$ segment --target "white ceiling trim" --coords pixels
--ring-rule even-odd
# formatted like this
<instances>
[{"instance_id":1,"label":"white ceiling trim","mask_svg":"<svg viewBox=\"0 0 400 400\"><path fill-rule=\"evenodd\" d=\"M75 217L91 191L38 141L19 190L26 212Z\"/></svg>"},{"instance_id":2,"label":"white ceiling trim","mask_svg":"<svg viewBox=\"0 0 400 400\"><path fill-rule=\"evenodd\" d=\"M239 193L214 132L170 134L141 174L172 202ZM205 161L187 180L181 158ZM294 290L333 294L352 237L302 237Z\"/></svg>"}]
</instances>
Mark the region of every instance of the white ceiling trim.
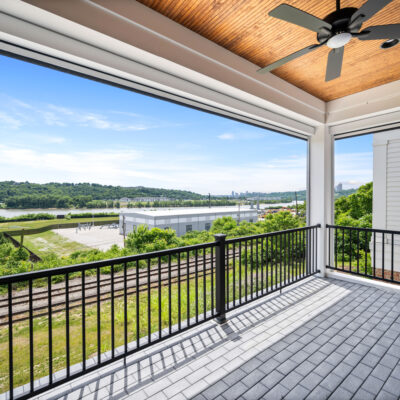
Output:
<instances>
[{"instance_id":1,"label":"white ceiling trim","mask_svg":"<svg viewBox=\"0 0 400 400\"><path fill-rule=\"evenodd\" d=\"M323 123L326 104L302 91L307 101L301 101L295 93L287 94L268 84L262 82L256 83L253 78L245 80L243 71L236 71L230 66L223 67L220 61L212 63L210 57L200 56L198 50L184 53L181 46L168 39L161 39L160 34L150 33L149 28L138 27L135 23L129 23L129 36L137 39L139 45L166 50L174 57L185 57L187 61L202 67L204 73L189 69L179 63L168 60L99 32L18 0L3 0L0 5L0 10L4 14L0 29L14 38L23 39L26 46L30 41L32 45L39 44L47 48L60 51L67 55L76 56L90 62L95 49L107 52L105 59L97 64L102 64L106 67L113 63L113 70L119 69L113 62L119 57L127 63L136 64L137 78L143 78L137 71L140 64L142 70L153 71L152 76L146 75L147 85L152 81L154 85L163 84L173 91L175 82L187 83L189 88L196 86L213 94L217 93L243 106L248 113L250 107L254 107L255 117L259 118L261 113L263 119L274 125L308 135L313 134L315 126ZM76 0L73 8L80 6L90 7L94 21L101 20L102 26L109 26L106 22L111 18L115 27L115 16L86 1ZM141 9L166 20L175 27L186 29L136 2L131 3L139 5ZM255 75L256 66L217 46L226 55L233 56L252 68ZM221 79L234 80L238 85L231 85L212 77L213 70ZM83 48L83 44L92 48L89 54L84 52L78 55L78 48ZM188 30L186 30L215 48L215 44ZM287 108L276 104L277 99L286 100ZM285 86L289 85L296 93L300 90L275 77ZM307 109L309 116L302 115L302 108ZM46 30L46 35L38 33L39 28ZM170 77L166 86L165 80L166 76ZM190 89L185 95L191 95ZM102 18L97 18L100 11ZM182 84L178 87L182 91Z\"/></svg>"}]
</instances>

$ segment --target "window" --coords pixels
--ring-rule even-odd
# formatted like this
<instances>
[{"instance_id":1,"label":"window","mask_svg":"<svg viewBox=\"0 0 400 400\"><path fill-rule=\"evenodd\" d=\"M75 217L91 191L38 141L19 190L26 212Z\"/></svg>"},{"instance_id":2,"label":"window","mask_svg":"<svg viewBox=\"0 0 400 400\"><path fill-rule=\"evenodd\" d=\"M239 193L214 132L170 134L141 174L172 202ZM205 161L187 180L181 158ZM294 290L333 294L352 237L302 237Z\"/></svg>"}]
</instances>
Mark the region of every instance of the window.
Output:
<instances>
[{"instance_id":1,"label":"window","mask_svg":"<svg viewBox=\"0 0 400 400\"><path fill-rule=\"evenodd\" d=\"M210 230L211 226L211 223L205 223L205 230L208 230L206 231Z\"/></svg>"},{"instance_id":2,"label":"window","mask_svg":"<svg viewBox=\"0 0 400 400\"><path fill-rule=\"evenodd\" d=\"M188 232L192 231L192 225L186 225L186 232Z\"/></svg>"}]
</instances>

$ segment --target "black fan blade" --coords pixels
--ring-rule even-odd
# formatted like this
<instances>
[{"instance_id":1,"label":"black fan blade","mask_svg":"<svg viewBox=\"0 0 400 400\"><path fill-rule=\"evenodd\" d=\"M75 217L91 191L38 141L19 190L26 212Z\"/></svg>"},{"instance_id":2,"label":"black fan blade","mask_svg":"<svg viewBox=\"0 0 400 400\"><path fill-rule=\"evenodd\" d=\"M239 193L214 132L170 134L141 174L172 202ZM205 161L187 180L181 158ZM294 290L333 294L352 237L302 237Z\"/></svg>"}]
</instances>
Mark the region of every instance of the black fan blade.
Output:
<instances>
[{"instance_id":1,"label":"black fan blade","mask_svg":"<svg viewBox=\"0 0 400 400\"><path fill-rule=\"evenodd\" d=\"M339 48L332 49L329 53L325 80L327 82L337 78L341 75L342 63L343 61L344 47Z\"/></svg>"},{"instance_id":2,"label":"black fan blade","mask_svg":"<svg viewBox=\"0 0 400 400\"><path fill-rule=\"evenodd\" d=\"M396 39L400 38L400 24L388 24L390 25L371 26L363 30L358 37L361 40L368 40L391 39Z\"/></svg>"},{"instance_id":3,"label":"black fan blade","mask_svg":"<svg viewBox=\"0 0 400 400\"><path fill-rule=\"evenodd\" d=\"M269 13L270 16L304 27L305 28L317 32L323 27L332 30L332 25L316 17L296 8L286 4L281 4Z\"/></svg>"},{"instance_id":4,"label":"black fan blade","mask_svg":"<svg viewBox=\"0 0 400 400\"><path fill-rule=\"evenodd\" d=\"M351 18L351 22L355 21L357 19L361 20L360 21L364 22L369 19L388 4L394 0L369 0L361 6L352 16Z\"/></svg>"},{"instance_id":5,"label":"black fan blade","mask_svg":"<svg viewBox=\"0 0 400 400\"><path fill-rule=\"evenodd\" d=\"M302 49L283 58L267 66L262 68L257 71L258 72L262 73L269 72L285 64L290 61L308 53L323 45L323 43L319 44L315 44Z\"/></svg>"}]
</instances>

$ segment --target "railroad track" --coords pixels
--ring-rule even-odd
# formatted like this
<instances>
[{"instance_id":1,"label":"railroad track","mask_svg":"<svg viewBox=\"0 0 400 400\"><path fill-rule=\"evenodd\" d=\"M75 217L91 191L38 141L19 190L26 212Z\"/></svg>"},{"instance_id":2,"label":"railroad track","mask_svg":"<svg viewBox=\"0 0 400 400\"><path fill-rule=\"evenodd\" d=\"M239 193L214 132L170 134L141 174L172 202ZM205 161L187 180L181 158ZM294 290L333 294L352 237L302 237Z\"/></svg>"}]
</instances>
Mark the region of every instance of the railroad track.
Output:
<instances>
[{"instance_id":1,"label":"railroad track","mask_svg":"<svg viewBox=\"0 0 400 400\"><path fill-rule=\"evenodd\" d=\"M138 268L138 275L135 267L129 268L127 274L127 296L134 295L137 291L142 292L152 289L161 288L180 282L184 283L195 278L204 279L212 273L212 266L215 266L215 255L201 254L201 256L182 259L179 265L175 263L170 266L165 263L151 267L150 271ZM87 306L97 304L97 278L93 276L85 276L85 285L82 289L82 278L74 278L69 281L68 289L69 305L68 309L70 310L81 306L83 297ZM112 278L114 282L114 299L124 297L124 274L119 272L114 274L113 278L109 275L100 275L99 287L100 291L100 302L110 301L112 297ZM13 291L12 307L13 311L12 316L13 322L21 322L29 319L29 295L26 289ZM48 315L49 300L49 291L46 285L46 289L35 287L32 293L33 315L35 318ZM51 284L51 307L52 313L58 313L66 310L66 282ZM5 295L0 300L0 326L8 325L8 299ZM238 256L240 251L229 251L229 259Z\"/></svg>"}]
</instances>

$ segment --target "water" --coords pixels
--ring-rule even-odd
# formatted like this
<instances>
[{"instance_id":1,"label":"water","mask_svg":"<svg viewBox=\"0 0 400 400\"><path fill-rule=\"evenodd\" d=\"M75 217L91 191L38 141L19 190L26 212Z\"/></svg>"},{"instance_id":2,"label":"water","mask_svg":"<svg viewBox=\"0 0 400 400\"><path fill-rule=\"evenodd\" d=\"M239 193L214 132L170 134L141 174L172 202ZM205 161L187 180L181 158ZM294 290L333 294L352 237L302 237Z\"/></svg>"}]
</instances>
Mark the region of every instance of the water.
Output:
<instances>
[{"instance_id":1,"label":"water","mask_svg":"<svg viewBox=\"0 0 400 400\"><path fill-rule=\"evenodd\" d=\"M113 212L118 213L128 210L132 212L135 211L157 210L157 208L131 208L130 209L124 208L117 209L117 208L112 209L110 208L99 208L95 209L22 209L0 209L0 216L8 218L15 217L26 214L37 213L46 213L54 215L65 215L69 213L74 214L87 212L92 213L109 213ZM290 203L266 204L260 204L260 208L263 209L271 207L278 207L295 206L295 201ZM177 207L176 210L183 209L189 209L193 207ZM251 207L247 205L245 206L241 206L241 209L248 209ZM304 201L298 201L298 204L302 204ZM158 209L162 210L167 208L158 208ZM233 206L226 206L231 208Z\"/></svg>"}]
</instances>

